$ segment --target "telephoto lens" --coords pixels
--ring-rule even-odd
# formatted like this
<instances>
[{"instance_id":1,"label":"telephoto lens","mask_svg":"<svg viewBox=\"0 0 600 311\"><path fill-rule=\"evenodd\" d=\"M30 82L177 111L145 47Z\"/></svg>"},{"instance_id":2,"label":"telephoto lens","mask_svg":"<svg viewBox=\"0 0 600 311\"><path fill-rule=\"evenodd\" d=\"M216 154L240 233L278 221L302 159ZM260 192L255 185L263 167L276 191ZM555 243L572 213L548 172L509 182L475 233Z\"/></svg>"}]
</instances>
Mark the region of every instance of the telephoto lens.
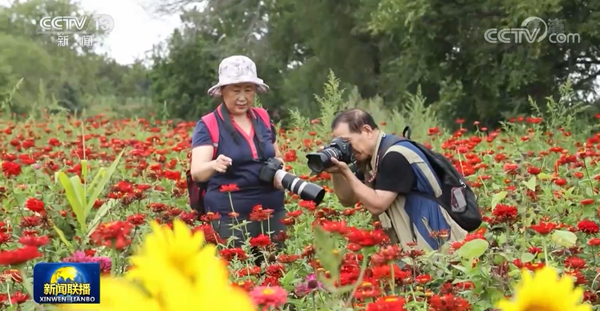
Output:
<instances>
[{"instance_id":1,"label":"telephoto lens","mask_svg":"<svg viewBox=\"0 0 600 311\"><path fill-rule=\"evenodd\" d=\"M340 161L344 162L348 164L354 161L354 157L352 152L350 143L343 139L338 137L332 140L329 145L322 150L318 152L313 152L306 155L308 161L307 165L314 174L319 173L333 165L331 161L332 158L335 158Z\"/></svg>"},{"instance_id":2,"label":"telephoto lens","mask_svg":"<svg viewBox=\"0 0 600 311\"><path fill-rule=\"evenodd\" d=\"M324 188L316 184L305 181L294 175L286 172L280 169L275 174L275 178L281 181L282 186L289 191L295 194L299 195L302 200L313 201L317 206L321 203L324 198L326 192Z\"/></svg>"},{"instance_id":3,"label":"telephoto lens","mask_svg":"<svg viewBox=\"0 0 600 311\"><path fill-rule=\"evenodd\" d=\"M339 159L341 156L341 151L337 149L333 148L328 148L319 152L308 154L307 157L308 160L307 165L312 172L317 173L321 172L326 169L332 166L331 158Z\"/></svg>"}]
</instances>

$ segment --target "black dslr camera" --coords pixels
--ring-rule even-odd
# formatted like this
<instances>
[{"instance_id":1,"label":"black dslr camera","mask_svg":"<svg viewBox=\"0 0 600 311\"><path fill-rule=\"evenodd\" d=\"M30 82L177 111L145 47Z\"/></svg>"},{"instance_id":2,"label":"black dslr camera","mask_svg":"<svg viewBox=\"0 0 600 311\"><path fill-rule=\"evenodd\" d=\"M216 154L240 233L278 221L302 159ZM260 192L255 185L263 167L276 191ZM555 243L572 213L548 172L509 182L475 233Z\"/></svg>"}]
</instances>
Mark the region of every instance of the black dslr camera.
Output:
<instances>
[{"instance_id":1,"label":"black dslr camera","mask_svg":"<svg viewBox=\"0 0 600 311\"><path fill-rule=\"evenodd\" d=\"M275 177L276 172L279 170L283 169L283 164L279 159L275 158L271 158L263 162L263 165L259 173L259 179L261 182L268 183L272 183Z\"/></svg>"},{"instance_id":2,"label":"black dslr camera","mask_svg":"<svg viewBox=\"0 0 600 311\"><path fill-rule=\"evenodd\" d=\"M329 145L325 147L322 151L310 153L306 155L308 162L307 164L313 173L319 173L328 168L332 166L331 158L335 158L339 161L349 164L353 163L355 161L351 146L349 142L341 138L336 138L331 141Z\"/></svg>"},{"instance_id":3,"label":"black dslr camera","mask_svg":"<svg viewBox=\"0 0 600 311\"><path fill-rule=\"evenodd\" d=\"M292 174L288 173L283 170L283 164L278 158L271 158L263 162L263 165L259 173L259 180L264 183L272 183L276 179L280 180L283 187L291 192L300 196L304 200L314 201L318 206L324 198L326 191L320 186L313 183L307 182Z\"/></svg>"}]
</instances>

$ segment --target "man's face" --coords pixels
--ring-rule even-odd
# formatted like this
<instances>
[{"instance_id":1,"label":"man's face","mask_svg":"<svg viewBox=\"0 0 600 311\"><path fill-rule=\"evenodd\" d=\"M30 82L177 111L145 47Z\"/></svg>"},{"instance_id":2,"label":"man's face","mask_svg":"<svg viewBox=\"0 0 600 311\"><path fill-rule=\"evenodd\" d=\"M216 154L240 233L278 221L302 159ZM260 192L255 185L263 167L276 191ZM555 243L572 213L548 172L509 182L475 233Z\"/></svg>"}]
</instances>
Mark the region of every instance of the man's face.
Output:
<instances>
[{"instance_id":1,"label":"man's face","mask_svg":"<svg viewBox=\"0 0 600 311\"><path fill-rule=\"evenodd\" d=\"M361 162L366 161L370 159L373 153L373 145L371 141L372 139L373 133L372 129L368 126L363 127L361 133L356 133L350 131L347 123L342 122L337 125L337 127L333 130L333 134L335 137L339 137L347 141L351 144L354 155L357 161Z\"/></svg>"}]
</instances>

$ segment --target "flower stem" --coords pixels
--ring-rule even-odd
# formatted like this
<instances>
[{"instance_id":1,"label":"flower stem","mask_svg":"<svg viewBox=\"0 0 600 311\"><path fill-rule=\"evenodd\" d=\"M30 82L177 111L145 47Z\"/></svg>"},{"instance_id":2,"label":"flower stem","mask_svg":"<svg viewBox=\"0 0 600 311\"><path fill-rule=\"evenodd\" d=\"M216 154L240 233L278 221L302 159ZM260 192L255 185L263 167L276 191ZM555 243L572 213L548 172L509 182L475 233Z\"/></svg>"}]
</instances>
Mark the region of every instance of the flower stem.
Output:
<instances>
[{"instance_id":1,"label":"flower stem","mask_svg":"<svg viewBox=\"0 0 600 311\"><path fill-rule=\"evenodd\" d=\"M394 263L392 262L389 263L391 270L391 286L392 294L395 295L395 282L394 267Z\"/></svg>"},{"instance_id":2,"label":"flower stem","mask_svg":"<svg viewBox=\"0 0 600 311\"><path fill-rule=\"evenodd\" d=\"M544 254L545 264L548 265L548 258L547 245L547 241L545 237L542 240L544 250Z\"/></svg>"},{"instance_id":3,"label":"flower stem","mask_svg":"<svg viewBox=\"0 0 600 311\"><path fill-rule=\"evenodd\" d=\"M31 283L27 275L27 273L26 266L22 265L23 266L18 267L19 273L21 274L22 282L23 286L28 293L32 298L33 296L33 288Z\"/></svg>"},{"instance_id":4,"label":"flower stem","mask_svg":"<svg viewBox=\"0 0 600 311\"><path fill-rule=\"evenodd\" d=\"M7 283L7 295L9 306L12 306L12 301L10 297L11 297L10 286L12 282L12 280L9 280Z\"/></svg>"},{"instance_id":5,"label":"flower stem","mask_svg":"<svg viewBox=\"0 0 600 311\"><path fill-rule=\"evenodd\" d=\"M362 285L363 280L366 270L368 262L367 258L369 258L366 253L364 254L363 255L363 261L361 267L361 271L359 275L359 277L356 283L356 286L354 286L347 301L343 304L347 307L350 306L351 303L354 297L354 295L357 289L360 285Z\"/></svg>"},{"instance_id":6,"label":"flower stem","mask_svg":"<svg viewBox=\"0 0 600 311\"><path fill-rule=\"evenodd\" d=\"M112 249L111 247L111 261L112 259L111 268L111 274L113 277L116 273L117 262L118 262L117 258L119 254L117 252L115 247L114 249L114 244Z\"/></svg>"}]
</instances>

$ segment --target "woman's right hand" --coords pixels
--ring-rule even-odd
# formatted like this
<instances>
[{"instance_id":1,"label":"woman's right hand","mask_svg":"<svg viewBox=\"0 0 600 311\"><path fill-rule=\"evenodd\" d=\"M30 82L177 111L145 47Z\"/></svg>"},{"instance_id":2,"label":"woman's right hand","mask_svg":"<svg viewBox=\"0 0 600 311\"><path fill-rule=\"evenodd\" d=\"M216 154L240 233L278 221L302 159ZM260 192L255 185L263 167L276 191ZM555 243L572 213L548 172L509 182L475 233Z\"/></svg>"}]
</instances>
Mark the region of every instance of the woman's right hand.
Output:
<instances>
[{"instance_id":1,"label":"woman's right hand","mask_svg":"<svg viewBox=\"0 0 600 311\"><path fill-rule=\"evenodd\" d=\"M212 161L212 168L216 171L220 173L225 173L225 172L230 165L231 167L232 161L232 159L228 157L221 154L216 159Z\"/></svg>"}]
</instances>

